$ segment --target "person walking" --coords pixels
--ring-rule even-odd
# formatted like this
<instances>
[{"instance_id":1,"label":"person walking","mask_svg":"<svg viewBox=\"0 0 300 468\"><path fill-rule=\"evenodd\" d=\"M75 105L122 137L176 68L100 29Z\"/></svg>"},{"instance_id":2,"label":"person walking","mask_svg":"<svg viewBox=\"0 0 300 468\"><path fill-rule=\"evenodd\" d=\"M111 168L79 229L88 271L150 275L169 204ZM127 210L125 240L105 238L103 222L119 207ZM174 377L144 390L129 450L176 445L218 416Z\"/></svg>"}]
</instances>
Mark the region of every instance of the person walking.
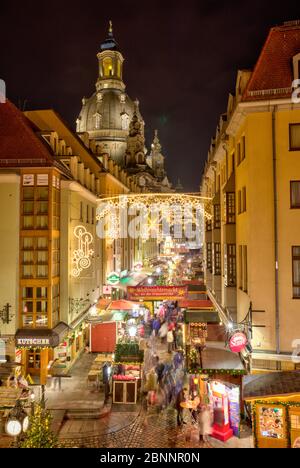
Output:
<instances>
[{"instance_id":1,"label":"person walking","mask_svg":"<svg viewBox=\"0 0 300 468\"><path fill-rule=\"evenodd\" d=\"M169 330L167 334L168 351L169 354L171 354L173 349L174 341L174 334L172 330Z\"/></svg>"},{"instance_id":2,"label":"person walking","mask_svg":"<svg viewBox=\"0 0 300 468\"><path fill-rule=\"evenodd\" d=\"M164 322L161 327L159 331L159 335L162 344L165 343L167 337L168 331L168 326L167 322Z\"/></svg>"},{"instance_id":3,"label":"person walking","mask_svg":"<svg viewBox=\"0 0 300 468\"><path fill-rule=\"evenodd\" d=\"M209 437L212 433L212 421L211 412L209 406L205 405L201 405L199 410L198 417L199 437L199 441L203 441L207 446L209 443Z\"/></svg>"},{"instance_id":4,"label":"person walking","mask_svg":"<svg viewBox=\"0 0 300 468\"><path fill-rule=\"evenodd\" d=\"M154 320L153 325L153 330L156 337L158 336L161 325L160 319L158 317Z\"/></svg>"},{"instance_id":5,"label":"person walking","mask_svg":"<svg viewBox=\"0 0 300 468\"><path fill-rule=\"evenodd\" d=\"M176 333L176 346L177 350L182 350L183 348L183 331L181 326L178 326Z\"/></svg>"},{"instance_id":6,"label":"person walking","mask_svg":"<svg viewBox=\"0 0 300 468\"><path fill-rule=\"evenodd\" d=\"M158 356L156 356L156 362L155 371L157 375L158 383L160 385L161 385L163 377L164 372L164 368L165 368L164 364L160 362L160 360Z\"/></svg>"}]
</instances>

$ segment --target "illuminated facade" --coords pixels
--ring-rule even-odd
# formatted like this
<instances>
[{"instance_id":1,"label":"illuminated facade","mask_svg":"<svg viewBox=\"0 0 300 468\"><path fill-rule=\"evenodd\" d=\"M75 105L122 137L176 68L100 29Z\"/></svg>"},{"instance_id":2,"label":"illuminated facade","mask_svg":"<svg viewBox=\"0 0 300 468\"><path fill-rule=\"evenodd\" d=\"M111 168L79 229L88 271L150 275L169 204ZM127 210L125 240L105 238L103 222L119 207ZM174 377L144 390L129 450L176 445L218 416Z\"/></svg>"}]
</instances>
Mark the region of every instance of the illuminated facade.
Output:
<instances>
[{"instance_id":1,"label":"illuminated facade","mask_svg":"<svg viewBox=\"0 0 300 468\"><path fill-rule=\"evenodd\" d=\"M201 188L202 192L213 199L209 206L213 219L207 220L205 240L206 280L213 298L224 313L221 318L228 321L229 314L235 322L242 322L251 310L253 319L253 368L260 370L291 370L295 368L292 356L300 336L299 304L300 292L299 217L300 197L300 105L292 102L292 82L299 78L299 67L294 65L296 56L299 62L300 40L300 23L289 23L271 30L254 71L239 71L234 95L229 97L227 113L222 116L210 149Z\"/></svg>"},{"instance_id":2,"label":"illuminated facade","mask_svg":"<svg viewBox=\"0 0 300 468\"><path fill-rule=\"evenodd\" d=\"M170 192L174 191L167 177L165 169L165 159L161 152L161 147L156 130L151 153L147 158L147 150L145 144L145 123L139 109L139 101L133 101L126 93L126 86L123 80L123 68L124 58L113 35L112 25L110 24L108 37L100 46L101 51L97 55L99 63L95 93L89 98L82 98L82 109L76 122L78 135L84 140L88 139L92 142L91 149L101 162L106 155L129 175L141 191L161 192Z\"/></svg>"}]
</instances>

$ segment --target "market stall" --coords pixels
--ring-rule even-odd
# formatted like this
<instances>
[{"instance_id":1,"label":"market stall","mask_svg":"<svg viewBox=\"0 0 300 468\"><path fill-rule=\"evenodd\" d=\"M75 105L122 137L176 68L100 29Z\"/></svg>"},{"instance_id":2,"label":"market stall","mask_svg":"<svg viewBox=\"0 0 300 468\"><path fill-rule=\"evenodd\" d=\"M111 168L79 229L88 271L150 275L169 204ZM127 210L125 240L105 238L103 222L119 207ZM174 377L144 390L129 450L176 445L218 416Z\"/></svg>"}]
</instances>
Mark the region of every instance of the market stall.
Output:
<instances>
[{"instance_id":1,"label":"market stall","mask_svg":"<svg viewBox=\"0 0 300 468\"><path fill-rule=\"evenodd\" d=\"M122 372L113 376L113 404L122 404L133 405L137 403L138 399L139 392L141 385L141 364L126 364L124 365L118 365L118 372Z\"/></svg>"},{"instance_id":2,"label":"market stall","mask_svg":"<svg viewBox=\"0 0 300 468\"><path fill-rule=\"evenodd\" d=\"M251 409L253 424L253 432L256 448L300 448L300 372L281 372L257 376L251 376L247 378L247 382L244 388L244 398L245 402Z\"/></svg>"},{"instance_id":3,"label":"market stall","mask_svg":"<svg viewBox=\"0 0 300 468\"><path fill-rule=\"evenodd\" d=\"M224 442L225 442L234 436L236 437L240 437L240 429L242 409L241 404L241 385L235 385L220 379L218 381L211 373L211 376L203 370L203 374L198 374L190 375L190 393L195 395L197 393L202 403L207 405L211 408L213 425L212 437ZM229 371L228 370L226 376L230 376Z\"/></svg>"},{"instance_id":4,"label":"market stall","mask_svg":"<svg viewBox=\"0 0 300 468\"><path fill-rule=\"evenodd\" d=\"M141 386L142 372L143 352L140 351L138 343L134 339L127 341L119 342L116 347L115 354L115 362L113 380L113 403L118 404L124 404L133 405L137 403Z\"/></svg>"}]
</instances>

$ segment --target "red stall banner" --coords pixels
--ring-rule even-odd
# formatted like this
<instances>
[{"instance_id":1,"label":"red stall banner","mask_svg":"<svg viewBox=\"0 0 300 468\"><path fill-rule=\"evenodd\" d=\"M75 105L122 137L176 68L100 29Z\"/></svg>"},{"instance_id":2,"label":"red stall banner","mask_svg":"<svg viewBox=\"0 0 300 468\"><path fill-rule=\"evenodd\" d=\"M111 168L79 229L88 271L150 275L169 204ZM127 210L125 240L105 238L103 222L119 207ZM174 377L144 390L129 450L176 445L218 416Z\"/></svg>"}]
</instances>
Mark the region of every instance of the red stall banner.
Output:
<instances>
[{"instance_id":1,"label":"red stall banner","mask_svg":"<svg viewBox=\"0 0 300 468\"><path fill-rule=\"evenodd\" d=\"M151 287L143 286L138 286L136 287L127 287L128 297L129 300L134 300L155 301L165 300L172 301L177 301L189 298L188 297L188 286L155 286Z\"/></svg>"}]
</instances>

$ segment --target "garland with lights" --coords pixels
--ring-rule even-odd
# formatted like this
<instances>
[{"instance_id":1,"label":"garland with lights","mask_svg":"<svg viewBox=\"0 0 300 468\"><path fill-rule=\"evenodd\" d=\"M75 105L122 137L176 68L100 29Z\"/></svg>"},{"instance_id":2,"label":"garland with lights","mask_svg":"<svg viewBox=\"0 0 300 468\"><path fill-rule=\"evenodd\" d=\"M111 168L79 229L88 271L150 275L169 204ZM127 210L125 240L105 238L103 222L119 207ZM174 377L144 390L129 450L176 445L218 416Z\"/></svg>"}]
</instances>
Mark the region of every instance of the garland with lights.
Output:
<instances>
[{"instance_id":1,"label":"garland with lights","mask_svg":"<svg viewBox=\"0 0 300 468\"><path fill-rule=\"evenodd\" d=\"M211 376L218 374L223 375L229 375L234 377L247 375L248 374L246 370L242 370L216 369L209 369L193 368L189 370L189 374L192 375L201 374Z\"/></svg>"},{"instance_id":2,"label":"garland with lights","mask_svg":"<svg viewBox=\"0 0 300 468\"><path fill-rule=\"evenodd\" d=\"M30 424L29 429L26 435L24 441L20 445L21 448L58 448L58 440L56 436L51 429L52 417L48 411L44 410L40 404L36 405L34 413L30 418Z\"/></svg>"},{"instance_id":3,"label":"garland with lights","mask_svg":"<svg viewBox=\"0 0 300 468\"><path fill-rule=\"evenodd\" d=\"M144 352L139 350L139 344L137 343L129 343L123 342L125 343L118 343L115 350L115 361L117 362L121 362L123 358L124 359L128 359L129 362L131 357L134 361L136 361L140 360L140 362L143 361L144 356Z\"/></svg>"}]
</instances>

